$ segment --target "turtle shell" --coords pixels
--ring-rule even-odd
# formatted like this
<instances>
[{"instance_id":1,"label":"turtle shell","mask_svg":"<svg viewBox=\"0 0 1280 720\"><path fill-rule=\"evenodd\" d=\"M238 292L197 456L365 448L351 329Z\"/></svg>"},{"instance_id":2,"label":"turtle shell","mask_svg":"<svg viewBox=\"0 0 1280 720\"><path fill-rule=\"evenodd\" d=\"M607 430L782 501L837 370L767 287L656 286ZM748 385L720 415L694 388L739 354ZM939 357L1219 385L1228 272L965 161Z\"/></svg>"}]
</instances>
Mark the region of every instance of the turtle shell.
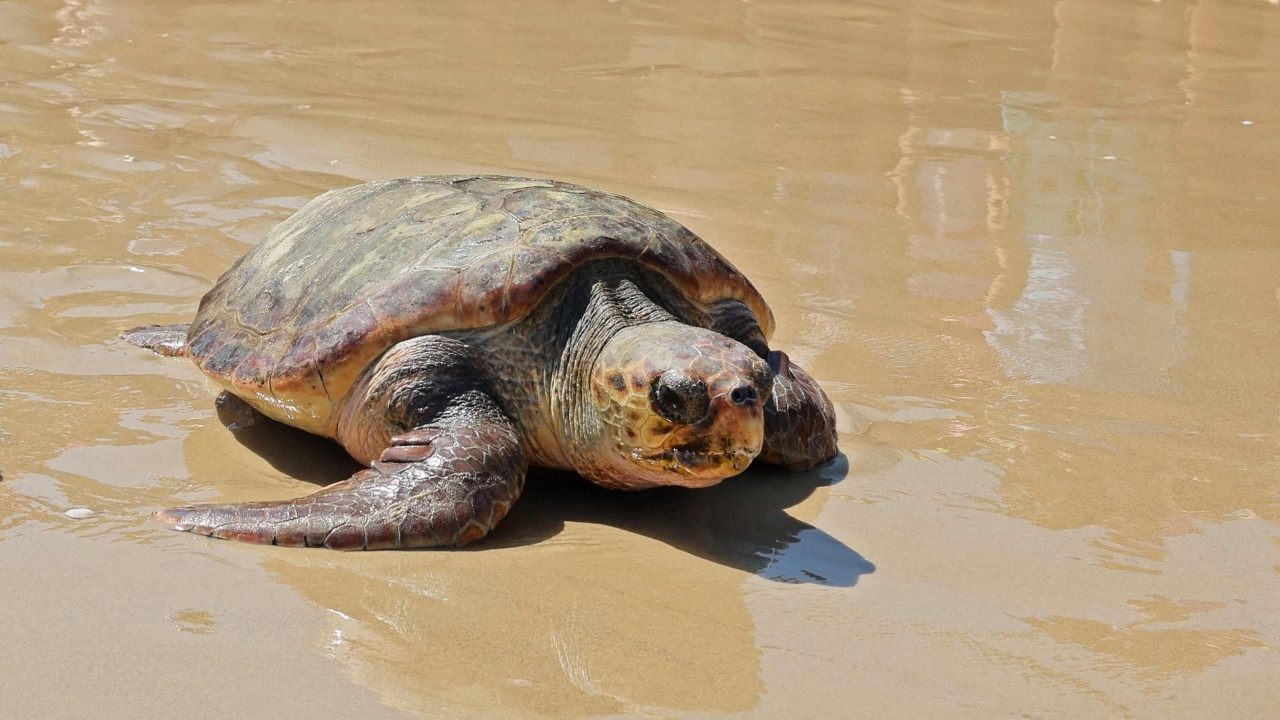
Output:
<instances>
[{"instance_id":1,"label":"turtle shell","mask_svg":"<svg viewBox=\"0 0 1280 720\"><path fill-rule=\"evenodd\" d=\"M556 181L485 176L419 177L375 182L324 193L283 222L222 275L202 301L187 338L193 360L207 374L272 417L315 433L328 434L335 404L343 399L367 366L395 343L426 333L508 324L529 312L553 286L586 261L608 258L632 259L662 273L696 305L704 307L723 299L741 299L755 312L767 339L774 329L771 311L752 284L714 249L673 219L624 197Z\"/></svg>"}]
</instances>

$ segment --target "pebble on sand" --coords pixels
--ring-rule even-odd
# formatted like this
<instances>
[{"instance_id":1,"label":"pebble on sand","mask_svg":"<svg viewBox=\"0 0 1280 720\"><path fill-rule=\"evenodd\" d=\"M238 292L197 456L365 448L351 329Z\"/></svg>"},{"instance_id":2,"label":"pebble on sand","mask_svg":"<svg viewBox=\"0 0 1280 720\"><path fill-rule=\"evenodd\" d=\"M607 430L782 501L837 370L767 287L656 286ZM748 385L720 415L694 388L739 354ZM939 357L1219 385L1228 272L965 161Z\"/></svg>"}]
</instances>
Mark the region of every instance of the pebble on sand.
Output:
<instances>
[{"instance_id":1,"label":"pebble on sand","mask_svg":"<svg viewBox=\"0 0 1280 720\"><path fill-rule=\"evenodd\" d=\"M86 508L73 508L68 510L64 514L68 517L74 519L85 519L93 516L96 514L93 510Z\"/></svg>"}]
</instances>

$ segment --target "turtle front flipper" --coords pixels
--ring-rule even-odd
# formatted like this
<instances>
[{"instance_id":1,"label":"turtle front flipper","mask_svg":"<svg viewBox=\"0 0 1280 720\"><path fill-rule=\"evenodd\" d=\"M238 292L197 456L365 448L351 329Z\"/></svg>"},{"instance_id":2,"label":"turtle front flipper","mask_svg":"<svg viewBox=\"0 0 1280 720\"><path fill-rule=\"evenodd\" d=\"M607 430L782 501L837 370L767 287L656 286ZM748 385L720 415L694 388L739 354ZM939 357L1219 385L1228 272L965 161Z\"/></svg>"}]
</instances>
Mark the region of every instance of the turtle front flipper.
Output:
<instances>
[{"instance_id":1,"label":"turtle front flipper","mask_svg":"<svg viewBox=\"0 0 1280 720\"><path fill-rule=\"evenodd\" d=\"M488 396L474 393L431 423L394 437L371 468L308 496L289 501L193 506L158 511L155 518L173 529L240 541L287 546L324 547L343 550L417 548L466 544L486 535L505 515L521 492L527 466L526 455L516 428Z\"/></svg>"},{"instance_id":2,"label":"turtle front flipper","mask_svg":"<svg viewBox=\"0 0 1280 720\"><path fill-rule=\"evenodd\" d=\"M781 351L773 351L768 354L768 362L774 373L772 395L764 405L765 433L763 447L758 458L761 462L782 466L790 470L807 470L834 458L838 453L834 408L815 380Z\"/></svg>"}]
</instances>

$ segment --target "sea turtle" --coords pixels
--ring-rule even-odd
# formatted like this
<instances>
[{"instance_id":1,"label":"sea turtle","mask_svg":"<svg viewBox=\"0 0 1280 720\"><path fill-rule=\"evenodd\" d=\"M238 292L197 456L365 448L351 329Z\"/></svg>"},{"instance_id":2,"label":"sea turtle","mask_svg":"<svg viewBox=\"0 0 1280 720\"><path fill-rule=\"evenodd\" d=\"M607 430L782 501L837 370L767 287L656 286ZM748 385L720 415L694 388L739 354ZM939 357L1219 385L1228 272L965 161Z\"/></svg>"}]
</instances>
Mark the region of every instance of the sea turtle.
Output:
<instances>
[{"instance_id":1,"label":"sea turtle","mask_svg":"<svg viewBox=\"0 0 1280 720\"><path fill-rule=\"evenodd\" d=\"M754 459L795 470L814 467L837 455L834 410L810 375L767 344L775 319L755 287L713 248L671 218L627 198L562 182L494 176L408 177L325 192L284 221L218 279L189 326L145 326L124 333L129 342L168 355L185 355L225 389L276 420L335 440L368 469L308 496L285 501L198 505L158 511L155 517L174 529L251 542L344 549L402 548L466 544L489 533L520 495L528 464L571 470L606 488L707 487L744 470Z\"/></svg>"}]
</instances>

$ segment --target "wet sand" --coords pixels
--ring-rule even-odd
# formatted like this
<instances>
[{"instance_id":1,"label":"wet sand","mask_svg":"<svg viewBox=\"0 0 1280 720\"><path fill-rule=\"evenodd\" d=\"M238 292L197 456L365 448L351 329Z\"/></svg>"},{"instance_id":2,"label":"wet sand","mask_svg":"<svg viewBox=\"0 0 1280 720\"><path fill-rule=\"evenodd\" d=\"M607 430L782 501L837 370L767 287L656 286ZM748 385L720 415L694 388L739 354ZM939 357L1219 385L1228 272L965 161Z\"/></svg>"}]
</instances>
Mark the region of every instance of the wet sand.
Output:
<instances>
[{"instance_id":1,"label":"wet sand","mask_svg":"<svg viewBox=\"0 0 1280 720\"><path fill-rule=\"evenodd\" d=\"M535 11L497 2L207 3L34 0L0 4L0 612L0 705L10 717L63 717L820 718L1266 718L1280 715L1280 222L1280 8L1265 1L1135 2L572 2ZM463 171L554 177L624 194L666 211L712 243L755 282L776 311L779 346L818 377L840 411L842 458L818 471L791 476L753 470L710 490L609 493L568 475L538 474L495 536L463 551L352 554L246 546L166 531L147 516L165 504L300 496L353 470L338 448L261 421L243 428L215 405L215 388L188 363L153 357L116 339L134 324L183 322L216 276L274 225L319 192L377 178Z\"/></svg>"}]
</instances>

